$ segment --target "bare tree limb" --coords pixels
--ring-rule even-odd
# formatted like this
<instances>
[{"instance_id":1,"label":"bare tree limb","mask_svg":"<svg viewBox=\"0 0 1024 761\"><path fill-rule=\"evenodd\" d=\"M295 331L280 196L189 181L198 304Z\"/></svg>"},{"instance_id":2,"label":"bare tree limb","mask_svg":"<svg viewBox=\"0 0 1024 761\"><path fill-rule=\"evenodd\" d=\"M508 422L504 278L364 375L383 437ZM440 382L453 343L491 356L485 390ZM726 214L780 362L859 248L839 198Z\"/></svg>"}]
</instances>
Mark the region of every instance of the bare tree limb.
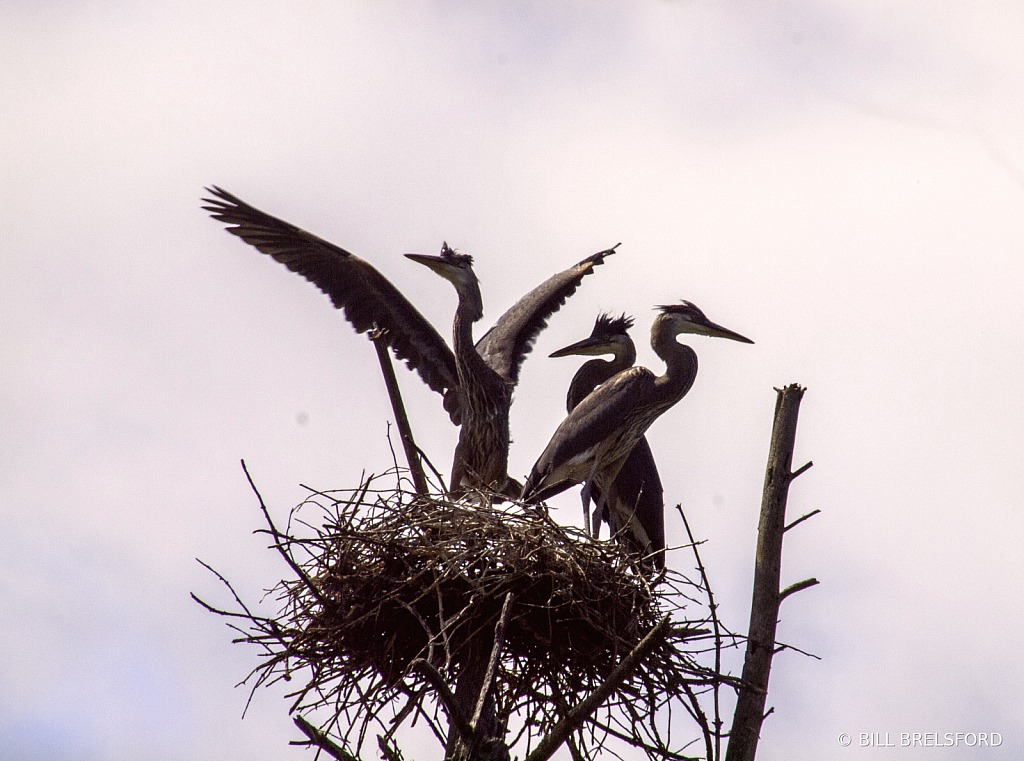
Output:
<instances>
[{"instance_id":1,"label":"bare tree limb","mask_svg":"<svg viewBox=\"0 0 1024 761\"><path fill-rule=\"evenodd\" d=\"M791 650L800 654L820 661L821 657L815 654L803 650L794 646L786 644L781 644L776 647L774 653L777 654L785 650Z\"/></svg>"},{"instance_id":2,"label":"bare tree limb","mask_svg":"<svg viewBox=\"0 0 1024 761\"><path fill-rule=\"evenodd\" d=\"M661 639L661 635L668 625L670 617L666 615L619 664L599 687L561 719L526 758L525 761L547 761L573 731L583 724L593 713L635 670Z\"/></svg>"},{"instance_id":3,"label":"bare tree limb","mask_svg":"<svg viewBox=\"0 0 1024 761\"><path fill-rule=\"evenodd\" d=\"M791 595L804 589L811 587L820 583L816 578L810 578L800 582L794 583L782 591L779 595L779 602Z\"/></svg>"},{"instance_id":4,"label":"bare tree limb","mask_svg":"<svg viewBox=\"0 0 1024 761\"><path fill-rule=\"evenodd\" d=\"M495 629L494 643L482 686L479 695L472 720L472 725L479 740L480 721L495 678L505 636L505 632L510 618L514 596L510 591L505 597L501 613Z\"/></svg>"},{"instance_id":5,"label":"bare tree limb","mask_svg":"<svg viewBox=\"0 0 1024 761\"><path fill-rule=\"evenodd\" d=\"M645 752L650 757L659 756L670 761L702 761L698 758L687 756L662 748L658 748L638 740L635 736L630 736L622 732L616 730L612 727L599 721L591 717L591 723L611 736L621 740L636 748Z\"/></svg>"},{"instance_id":6,"label":"bare tree limb","mask_svg":"<svg viewBox=\"0 0 1024 761\"><path fill-rule=\"evenodd\" d=\"M291 742L292 745L307 745L311 744L317 746L339 761L360 761L357 757L350 754L332 741L322 732L300 715L296 715L293 720L297 727L309 738L308 742Z\"/></svg>"},{"instance_id":7,"label":"bare tree limb","mask_svg":"<svg viewBox=\"0 0 1024 761\"><path fill-rule=\"evenodd\" d=\"M279 532L272 519L260 493L247 469L245 462L241 459L241 464L249 484L258 499L260 507L274 540L274 547L303 582L317 601L325 608L330 605L330 601L322 595L319 589L301 567L286 550L281 541L289 538Z\"/></svg>"},{"instance_id":8,"label":"bare tree limb","mask_svg":"<svg viewBox=\"0 0 1024 761\"><path fill-rule=\"evenodd\" d=\"M814 465L812 461L809 461L795 471L790 474L789 479L793 480L802 474Z\"/></svg>"},{"instance_id":9,"label":"bare tree limb","mask_svg":"<svg viewBox=\"0 0 1024 761\"><path fill-rule=\"evenodd\" d=\"M684 689L690 701L693 711L693 715L701 729L705 741L707 761L713 761L718 758L713 740L717 741L717 733L713 734L710 727L706 716L695 693L689 685L684 685Z\"/></svg>"},{"instance_id":10,"label":"bare tree limb","mask_svg":"<svg viewBox=\"0 0 1024 761\"><path fill-rule=\"evenodd\" d=\"M392 364L385 339L386 331L375 326L369 335L375 347L390 399L416 491L419 496L428 494L428 488L422 465L419 458L419 450L415 443Z\"/></svg>"},{"instance_id":11,"label":"bare tree limb","mask_svg":"<svg viewBox=\"0 0 1024 761\"><path fill-rule=\"evenodd\" d=\"M820 509L816 509L806 514L800 518L785 526L784 531L788 532L788 531L796 526L802 522L820 513L821 511Z\"/></svg>"},{"instance_id":12,"label":"bare tree limb","mask_svg":"<svg viewBox=\"0 0 1024 761\"><path fill-rule=\"evenodd\" d=\"M707 574L698 551L697 544L681 506L677 504L676 508L682 518L702 581L706 593L713 626L715 643L715 661L714 670L717 675L721 671L722 638L717 611L717 607ZM721 758L721 731L722 721L720 715L720 683L716 680L713 686L714 722L714 756L711 751L711 744L706 719L702 726L708 750L708 761ZM698 713L698 717L703 716L697 699L688 689L687 691Z\"/></svg>"},{"instance_id":13,"label":"bare tree limb","mask_svg":"<svg viewBox=\"0 0 1024 761\"><path fill-rule=\"evenodd\" d=\"M433 687L436 695L448 714L451 726L455 728L464 741L468 743L471 739L473 734L473 728L456 702L455 696L439 672L430 663L418 657L410 663L410 668L416 668Z\"/></svg>"},{"instance_id":14,"label":"bare tree limb","mask_svg":"<svg viewBox=\"0 0 1024 761\"><path fill-rule=\"evenodd\" d=\"M396 746L389 742L387 738L383 735L378 735L378 746L385 761L404 761L403 756Z\"/></svg>"}]
</instances>

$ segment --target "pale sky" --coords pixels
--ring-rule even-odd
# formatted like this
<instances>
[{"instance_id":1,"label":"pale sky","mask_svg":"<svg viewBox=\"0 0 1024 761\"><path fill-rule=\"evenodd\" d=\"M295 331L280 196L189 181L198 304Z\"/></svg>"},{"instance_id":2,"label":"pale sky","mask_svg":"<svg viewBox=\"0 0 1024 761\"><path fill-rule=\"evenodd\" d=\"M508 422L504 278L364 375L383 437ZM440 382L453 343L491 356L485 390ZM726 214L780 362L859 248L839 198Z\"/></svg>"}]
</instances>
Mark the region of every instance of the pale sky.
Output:
<instances>
[{"instance_id":1,"label":"pale sky","mask_svg":"<svg viewBox=\"0 0 1024 761\"><path fill-rule=\"evenodd\" d=\"M823 510L786 538L783 584L814 576L823 583L784 602L778 638L823 659L784 653L775 659L759 759L1024 758L1023 607L1024 456L1024 315L1024 6L1017 2L731 1L580 3L326 2L0 3L0 433L0 758L24 761L307 758L279 690L260 691L243 721L247 690L234 688L257 660L188 595L229 602L195 557L214 565L253 600L288 571L257 534L261 519L238 463L243 457L271 507L281 517L312 487L345 488L390 465L388 404L373 350L314 287L231 236L199 208L204 185L218 184L250 203L343 246L378 266L447 337L456 300L452 287L400 255L437 252L443 240L475 257L486 309L478 336L523 292L587 254L623 243L552 320L525 365L512 414L511 474L523 477L563 416L564 392L578 362L545 358L553 350L588 335L598 309L634 314L640 363L662 369L647 343L653 305L689 298L713 320L754 339L754 346L693 337L702 365L692 392L648 432L672 504L684 505L730 628L746 631L756 527L776 386L805 385L795 464L816 463L790 490L790 517ZM458 433L416 374L398 370L418 442L446 472ZM920 733L1001 733L999 748L858 748L861 733ZM577 492L558 498L557 519L580 523ZM683 543L681 520L668 515L668 542ZM686 573L691 557L679 550L667 562Z\"/></svg>"}]
</instances>

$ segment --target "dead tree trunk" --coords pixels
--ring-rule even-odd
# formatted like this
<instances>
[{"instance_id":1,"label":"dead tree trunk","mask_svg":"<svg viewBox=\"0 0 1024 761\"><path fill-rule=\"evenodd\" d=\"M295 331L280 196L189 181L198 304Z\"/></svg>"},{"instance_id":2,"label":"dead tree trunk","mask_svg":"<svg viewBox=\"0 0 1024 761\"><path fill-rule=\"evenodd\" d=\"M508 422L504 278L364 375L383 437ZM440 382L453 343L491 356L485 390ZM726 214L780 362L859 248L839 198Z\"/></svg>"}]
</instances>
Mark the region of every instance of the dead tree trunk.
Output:
<instances>
[{"instance_id":1,"label":"dead tree trunk","mask_svg":"<svg viewBox=\"0 0 1024 761\"><path fill-rule=\"evenodd\" d=\"M783 535L786 530L785 515L789 483L813 464L808 463L793 473L791 469L799 406L805 389L794 383L778 392L759 523L751 613L742 678L743 686L739 692L725 761L753 761L763 720L772 658L776 647L776 629L780 603L789 594L817 583L812 578L779 592Z\"/></svg>"}]
</instances>

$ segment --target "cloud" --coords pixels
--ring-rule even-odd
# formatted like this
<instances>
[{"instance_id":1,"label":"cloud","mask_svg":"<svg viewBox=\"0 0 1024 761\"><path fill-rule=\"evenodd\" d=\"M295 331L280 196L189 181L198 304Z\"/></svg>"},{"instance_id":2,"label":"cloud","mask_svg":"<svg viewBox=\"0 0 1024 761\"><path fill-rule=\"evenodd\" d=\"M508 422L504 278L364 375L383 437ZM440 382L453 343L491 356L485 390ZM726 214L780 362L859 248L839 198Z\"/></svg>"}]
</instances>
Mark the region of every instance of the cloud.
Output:
<instances>
[{"instance_id":1,"label":"cloud","mask_svg":"<svg viewBox=\"0 0 1024 761\"><path fill-rule=\"evenodd\" d=\"M653 304L685 298L758 342L754 348L695 343L702 369L691 394L649 432L669 493L708 542L705 558L728 615L742 629L774 385L806 383L797 455L817 465L793 487L791 511L825 510L788 539L785 573L824 581L785 604L782 638L826 656L813 664L788 655L776 667L765 745L800 759L832 754L838 731L873 731L889 711L893 729L959 731L987 705L1013 706L1013 617L1006 593L1022 576L1014 539L1020 532L1020 258L1020 9L1013 4L751 3L413 3L401 7L346 3L184 4L8 4L0 28L2 267L3 434L0 503L6 530L0 599L11 620L2 704L12 718L0 725L0 755L22 758L170 758L264 752L295 736L278 693L256 700L254 719L238 722L246 694L231 688L253 664L186 595L222 591L192 559L208 560L256 596L285 572L253 531L260 523L237 461L245 457L268 503L282 514L303 497L298 482L333 489L392 463L375 353L314 288L239 242L198 209L202 186L215 183L374 262L447 335L455 300L450 287L399 256L449 242L477 258L487 313L478 330L551 272L621 240L623 245L554 318L526 365L513 409L512 468L525 473L560 419L572 362L545 362L544 353L586 335L599 308L634 313L641 346ZM434 394L403 370L398 374L421 446L446 470L456 437ZM1012 755L1020 711L991 714ZM554 515L577 523L578 498L568 493ZM643 345L640 362L661 366ZM670 542L682 530L670 515Z\"/></svg>"}]
</instances>

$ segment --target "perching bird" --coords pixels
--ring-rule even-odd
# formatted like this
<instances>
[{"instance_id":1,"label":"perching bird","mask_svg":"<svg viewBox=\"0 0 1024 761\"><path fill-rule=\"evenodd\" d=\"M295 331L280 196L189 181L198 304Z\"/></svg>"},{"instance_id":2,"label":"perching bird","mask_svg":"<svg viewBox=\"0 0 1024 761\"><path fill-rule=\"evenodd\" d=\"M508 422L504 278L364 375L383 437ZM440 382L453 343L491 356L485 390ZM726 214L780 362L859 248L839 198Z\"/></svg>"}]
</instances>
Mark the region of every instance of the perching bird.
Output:
<instances>
[{"instance_id":1,"label":"perching bird","mask_svg":"<svg viewBox=\"0 0 1024 761\"><path fill-rule=\"evenodd\" d=\"M524 486L522 501L533 502L576 483L584 484L582 495L585 523L589 525L589 507L595 477L600 473L602 482L612 484L629 454L650 425L688 392L697 374L697 356L691 347L676 342L675 337L682 333L694 333L752 343L749 339L712 322L692 302L685 301L677 305L661 306L651 330L651 346L667 365L665 375L657 376L647 368L636 366L623 371L601 385L579 403L557 428L549 443L535 464ZM598 512L602 509L606 493L596 505Z\"/></svg>"},{"instance_id":2,"label":"perching bird","mask_svg":"<svg viewBox=\"0 0 1024 761\"><path fill-rule=\"evenodd\" d=\"M634 325L634 319L623 314L619 319L603 313L596 318L593 330L589 337L551 353L551 359L574 355L593 356L614 355L611 361L600 359L589 360L581 366L572 379L566 397L567 412L571 412L594 389L621 371L633 366L636 359L636 348L627 331Z\"/></svg>"},{"instance_id":3,"label":"perching bird","mask_svg":"<svg viewBox=\"0 0 1024 761\"><path fill-rule=\"evenodd\" d=\"M440 394L453 423L463 426L453 468L459 477L451 479L451 491L484 487L518 496L518 484L507 478L508 414L512 388L517 384L520 366L549 317L573 294L583 278L615 250L604 250L555 275L525 295L502 316L474 347L464 345L456 356L445 341L400 291L368 262L304 230L265 213L216 186L207 189L215 198L204 198L213 217L229 225L227 230L318 286L345 315L359 334L376 326L385 330L385 339L397 358L419 373L425 383ZM475 321L482 313L482 303L468 256L462 260L465 284L460 291L460 309L465 319ZM491 374L484 380L475 367L480 358ZM461 377L487 387L462 387ZM463 293L471 304L462 307Z\"/></svg>"},{"instance_id":4,"label":"perching bird","mask_svg":"<svg viewBox=\"0 0 1024 761\"><path fill-rule=\"evenodd\" d=\"M642 559L650 559L657 570L664 567L665 547L663 487L653 455L645 436L641 437L625 461L610 488L602 511L595 511L593 519L593 536L598 537L601 518L609 524L610 533L631 546ZM612 354L613 360L593 359L583 364L573 377L567 396L567 412L571 411L598 386L634 364L636 357L635 346L627 331L633 324L633 319L623 315L617 319L602 313L597 318L590 337L552 353L551 357L578 355L590 356ZM605 486L598 473L591 488L598 502Z\"/></svg>"}]
</instances>

